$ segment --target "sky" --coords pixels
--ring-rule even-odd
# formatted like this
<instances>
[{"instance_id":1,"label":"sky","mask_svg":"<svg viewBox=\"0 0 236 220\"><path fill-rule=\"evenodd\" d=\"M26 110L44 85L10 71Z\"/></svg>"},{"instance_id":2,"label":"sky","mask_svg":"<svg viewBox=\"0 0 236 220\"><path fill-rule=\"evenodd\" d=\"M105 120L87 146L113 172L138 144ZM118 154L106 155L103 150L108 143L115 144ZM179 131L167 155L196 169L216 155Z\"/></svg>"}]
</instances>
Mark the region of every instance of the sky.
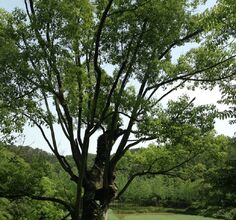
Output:
<instances>
[{"instance_id":1,"label":"sky","mask_svg":"<svg viewBox=\"0 0 236 220\"><path fill-rule=\"evenodd\" d=\"M195 91L188 91L185 89L172 93L167 97L169 98L164 100L162 104L167 103L168 99L174 99L175 101L181 94L186 94L192 98L196 97L195 102L193 102L197 105L206 104L216 104L220 110L223 110L227 107L222 105L217 104L217 102L221 96L219 90L215 89L212 91L196 89ZM50 152L50 150L47 145L45 141L40 133L36 127L25 126L24 132L24 136L18 139L16 143L18 145L26 145L31 146L35 148L37 147ZM215 128L218 134L222 134L230 136L233 136L236 129L236 125L229 125L227 120L220 120L216 120ZM58 129L56 127L57 134L57 138L60 152L63 154L70 154L69 145L68 141L64 137L63 133ZM10 11L17 7L24 8L24 0L0 0L0 8L4 8L6 10ZM90 150L91 154L96 152L95 146L96 140L99 134L96 134L91 141L92 146ZM173 52L176 57L182 54L187 50L183 47L177 49ZM217 1L213 0L208 0L206 4L209 8ZM204 9L204 7L200 7L198 10L200 11Z\"/></svg>"},{"instance_id":2,"label":"sky","mask_svg":"<svg viewBox=\"0 0 236 220\"><path fill-rule=\"evenodd\" d=\"M24 1L22 0L0 0L0 8L4 8L6 10L10 11L16 7L20 7L23 8L24 6Z\"/></svg>"}]
</instances>

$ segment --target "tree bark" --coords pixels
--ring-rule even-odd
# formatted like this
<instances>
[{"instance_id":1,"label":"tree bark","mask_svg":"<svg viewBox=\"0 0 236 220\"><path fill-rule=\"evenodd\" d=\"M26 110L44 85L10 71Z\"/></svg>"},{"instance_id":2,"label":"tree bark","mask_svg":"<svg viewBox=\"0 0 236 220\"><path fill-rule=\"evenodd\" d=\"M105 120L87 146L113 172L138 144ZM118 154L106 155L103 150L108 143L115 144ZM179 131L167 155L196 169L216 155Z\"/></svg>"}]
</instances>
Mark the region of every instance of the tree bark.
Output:
<instances>
[{"instance_id":1,"label":"tree bark","mask_svg":"<svg viewBox=\"0 0 236 220\"><path fill-rule=\"evenodd\" d=\"M84 170L83 190L82 206L78 211L78 205L76 205L79 202L76 202L74 212L72 220L107 220L107 213L109 206L110 202L115 198L117 192L117 188L114 181L116 176L111 172L110 167L110 154L112 146L115 141L124 132L120 129L116 129L113 131L108 130L98 138L97 149L97 155L95 159L93 167L88 171Z\"/></svg>"},{"instance_id":2,"label":"tree bark","mask_svg":"<svg viewBox=\"0 0 236 220\"><path fill-rule=\"evenodd\" d=\"M115 185L110 185L106 188L98 188L100 189L91 188L91 184L94 184L93 186L95 186L94 182L90 182L90 184L86 187L84 191L83 202L83 207L82 220L106 220L107 218L107 213L109 206L110 203L115 196L117 191Z\"/></svg>"}]
</instances>

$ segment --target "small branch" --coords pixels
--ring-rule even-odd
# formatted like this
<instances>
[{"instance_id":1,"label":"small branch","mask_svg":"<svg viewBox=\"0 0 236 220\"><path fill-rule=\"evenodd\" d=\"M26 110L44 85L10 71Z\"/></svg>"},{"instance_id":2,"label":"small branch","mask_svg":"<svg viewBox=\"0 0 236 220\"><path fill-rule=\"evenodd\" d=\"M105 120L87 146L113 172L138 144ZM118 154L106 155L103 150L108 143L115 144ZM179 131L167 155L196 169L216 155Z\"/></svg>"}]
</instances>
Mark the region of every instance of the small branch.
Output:
<instances>
[{"instance_id":1,"label":"small branch","mask_svg":"<svg viewBox=\"0 0 236 220\"><path fill-rule=\"evenodd\" d=\"M187 80L183 80L182 82L173 88L171 89L166 93L161 96L157 101L158 102L159 102L164 98L175 90L177 89L184 84Z\"/></svg>"},{"instance_id":2,"label":"small branch","mask_svg":"<svg viewBox=\"0 0 236 220\"><path fill-rule=\"evenodd\" d=\"M138 52L147 26L147 22L146 19L143 23L141 30L141 32L138 39L137 38L137 43L130 62L123 80L122 81L120 89L118 93L118 98L115 103L114 112L112 117L111 124L114 125L117 123L118 113L121 101L121 98L122 96L127 83L131 72L132 72L133 64L135 63ZM132 127L131 123L129 123L129 125L127 129L127 131L123 137L121 142L118 148L118 150L124 147L125 146L125 142L127 142L128 137L131 129ZM133 113L132 114L130 117L130 122L132 121L132 125L135 117L136 118ZM144 82L141 86L142 89ZM139 97L138 99L137 97L137 102L138 102ZM133 110L133 112L135 111L137 110ZM135 104L137 105L137 103ZM134 109L136 109L135 107ZM125 139L126 141L124 141ZM123 147L122 146L123 144Z\"/></svg>"},{"instance_id":3,"label":"small branch","mask_svg":"<svg viewBox=\"0 0 236 220\"><path fill-rule=\"evenodd\" d=\"M69 213L60 220L66 220L67 218L68 217L72 214L70 213Z\"/></svg>"},{"instance_id":4,"label":"small branch","mask_svg":"<svg viewBox=\"0 0 236 220\"><path fill-rule=\"evenodd\" d=\"M194 97L188 104L181 109L182 110L178 112L178 114L172 119L174 120L178 119L178 117L182 114L184 114L184 111L195 101L196 97Z\"/></svg>"},{"instance_id":5,"label":"small branch","mask_svg":"<svg viewBox=\"0 0 236 220\"><path fill-rule=\"evenodd\" d=\"M167 173L163 175L168 176L175 178L179 178L184 181L185 181L188 179L183 177L182 176L174 173ZM160 173L160 175L161 175L161 174Z\"/></svg>"},{"instance_id":6,"label":"small branch","mask_svg":"<svg viewBox=\"0 0 236 220\"><path fill-rule=\"evenodd\" d=\"M124 112L118 111L117 112L117 113L125 116L130 119L132 119L137 122L138 122L142 121L135 118L131 118L133 117ZM114 111L112 111L112 112L108 114L108 115L103 118L106 119L110 117L114 114Z\"/></svg>"},{"instance_id":7,"label":"small branch","mask_svg":"<svg viewBox=\"0 0 236 220\"><path fill-rule=\"evenodd\" d=\"M80 146L84 145L83 144L82 141L81 132L82 122L82 118L83 106L82 108L84 98L83 97L83 91L81 75L81 71L78 71L76 75L77 76L78 92L79 99L78 106L78 115L77 132L77 139ZM77 49L75 51L75 64L81 69L82 67L80 59L80 56L79 49ZM77 43L78 45L80 44L78 43ZM79 48L79 46L77 47Z\"/></svg>"},{"instance_id":8,"label":"small branch","mask_svg":"<svg viewBox=\"0 0 236 220\"><path fill-rule=\"evenodd\" d=\"M102 15L102 17L100 21L100 22L96 35L95 47L94 62L95 70L98 66L98 59L99 53L100 41L103 27L105 23L108 13L108 12L110 9L113 2L113 0L109 0L109 1Z\"/></svg>"},{"instance_id":9,"label":"small branch","mask_svg":"<svg viewBox=\"0 0 236 220\"><path fill-rule=\"evenodd\" d=\"M124 151L123 153L124 155L126 151L130 149L130 148L135 146L143 141L144 140L138 139L140 140L133 140L132 139L133 143L131 143L126 146Z\"/></svg>"},{"instance_id":10,"label":"small branch","mask_svg":"<svg viewBox=\"0 0 236 220\"><path fill-rule=\"evenodd\" d=\"M21 95L13 98L16 99L14 100L20 99L32 94L34 92L39 88L37 87L33 88L32 90L28 91Z\"/></svg>"},{"instance_id":11,"label":"small branch","mask_svg":"<svg viewBox=\"0 0 236 220\"><path fill-rule=\"evenodd\" d=\"M67 105L65 101L63 93L60 92L60 94L57 94L58 101L59 101L63 109L65 114L65 118L67 122L66 125L68 125L67 132L68 130L68 139L70 143L70 146L72 153L73 158L78 168L80 167L81 158L81 154L79 149L75 141L73 130L73 119L71 115ZM57 109L59 110L58 107Z\"/></svg>"},{"instance_id":12,"label":"small branch","mask_svg":"<svg viewBox=\"0 0 236 220\"><path fill-rule=\"evenodd\" d=\"M62 82L60 73L55 64L56 64L56 59L55 55L52 51L52 48L48 46L41 35L39 30L36 28L34 28L34 31L37 39L44 53L45 57L46 58L50 66L56 75L56 78L58 86L59 93L54 92L60 102L61 105L65 113L66 118L68 122L68 126L69 128L68 132L73 141L74 140L73 135L73 123L72 118L69 111L68 106L66 105L62 87ZM36 16L34 8L33 1L31 0L29 0L31 12L31 16L28 7L27 1L25 0L25 3L27 11L28 17L33 21L31 22L36 22ZM47 50L49 50L49 54L48 52Z\"/></svg>"},{"instance_id":13,"label":"small branch","mask_svg":"<svg viewBox=\"0 0 236 220\"><path fill-rule=\"evenodd\" d=\"M128 66L127 69L126 73L121 83L121 86L118 92L118 98L116 101L113 113L112 122L113 125L117 116L120 103L120 100L128 79L131 71L132 69L133 63L135 62L138 51L142 40L143 35L144 35L147 23L148 22L144 21L141 32L138 39L137 38L137 43ZM90 135L92 135L100 125L104 119L105 115L104 116L102 115L102 117L100 121L90 133ZM123 68L125 68L125 66L122 66L124 67L120 69L120 73L118 74L122 74ZM108 109L110 104L105 107L107 108L106 111ZM105 114L106 113L104 110L102 114ZM115 89L115 88L116 87L112 88ZM126 63L125 65L127 65ZM116 83L118 83L117 81Z\"/></svg>"},{"instance_id":14,"label":"small branch","mask_svg":"<svg viewBox=\"0 0 236 220\"><path fill-rule=\"evenodd\" d=\"M118 111L118 113L123 115L130 119L132 119L137 122L141 122L141 120L139 120L136 118L131 118L133 117L123 112Z\"/></svg>"},{"instance_id":15,"label":"small branch","mask_svg":"<svg viewBox=\"0 0 236 220\"><path fill-rule=\"evenodd\" d=\"M52 151L58 160L63 169L70 175L71 179L75 182L77 182L78 178L73 172L71 168L70 169L70 165L68 168L68 163L65 163L65 160L63 160L61 155L58 153L57 149L55 149L48 139L41 125L35 120L28 115L24 113L22 114L26 117L36 125L39 129L43 137L47 143L49 147Z\"/></svg>"},{"instance_id":16,"label":"small branch","mask_svg":"<svg viewBox=\"0 0 236 220\"><path fill-rule=\"evenodd\" d=\"M46 108L48 116L48 120L46 121L49 123L47 123L49 127L51 133L51 137L54 148L55 151L58 152L58 149L56 140L55 133L53 125L53 121L52 121L53 116L50 110L50 109L46 95L44 91L42 89L43 98L44 96L44 101Z\"/></svg>"},{"instance_id":17,"label":"small branch","mask_svg":"<svg viewBox=\"0 0 236 220\"><path fill-rule=\"evenodd\" d=\"M50 149L51 149L54 154L55 150L53 146L50 142L45 133L41 125L34 119L25 113L22 114L31 121L37 126L41 133L44 139L48 145Z\"/></svg>"},{"instance_id":18,"label":"small branch","mask_svg":"<svg viewBox=\"0 0 236 220\"><path fill-rule=\"evenodd\" d=\"M126 131L126 132L123 136L120 143L114 156L111 160L111 170L114 170L117 163L119 161L126 151L124 149L126 145L134 124L135 118L137 118L138 114L138 111L145 87L149 76L149 72L147 71L144 75L142 82L140 86L132 112L128 124ZM146 28L146 22L145 20L142 30L144 31ZM141 41L140 42L141 44Z\"/></svg>"},{"instance_id":19,"label":"small branch","mask_svg":"<svg viewBox=\"0 0 236 220\"><path fill-rule=\"evenodd\" d=\"M155 137L145 137L147 138L142 138L135 140L129 140L134 142L129 144L125 147L125 149L126 151L130 149L132 147L142 142L155 140L157 138ZM131 133L133 133L132 130Z\"/></svg>"},{"instance_id":20,"label":"small branch","mask_svg":"<svg viewBox=\"0 0 236 220\"><path fill-rule=\"evenodd\" d=\"M116 199L119 199L124 193L133 181L138 175L136 174L134 175L132 175L124 186L121 190L116 197Z\"/></svg>"}]
</instances>

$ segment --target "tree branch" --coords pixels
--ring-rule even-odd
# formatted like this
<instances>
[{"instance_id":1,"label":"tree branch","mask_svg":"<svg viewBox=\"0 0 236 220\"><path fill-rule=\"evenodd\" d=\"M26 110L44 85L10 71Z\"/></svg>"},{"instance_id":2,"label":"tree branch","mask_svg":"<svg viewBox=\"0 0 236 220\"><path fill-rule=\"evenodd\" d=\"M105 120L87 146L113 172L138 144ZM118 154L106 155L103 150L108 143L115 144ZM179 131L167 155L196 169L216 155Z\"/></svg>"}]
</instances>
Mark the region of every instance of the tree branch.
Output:
<instances>
[{"instance_id":1,"label":"tree branch","mask_svg":"<svg viewBox=\"0 0 236 220\"><path fill-rule=\"evenodd\" d=\"M125 147L124 151L125 149L125 152L131 148L132 147L133 147L142 142L154 140L157 138L155 137L145 137L147 138L144 137L136 140L128 140L130 143L130 141L134 142L129 144ZM133 133L132 130L131 133Z\"/></svg>"},{"instance_id":2,"label":"tree branch","mask_svg":"<svg viewBox=\"0 0 236 220\"><path fill-rule=\"evenodd\" d=\"M118 194L116 198L117 199L119 199L124 192L126 191L129 186L133 181L136 177L138 177L146 175L168 175L168 171L169 172L175 169L180 167L191 160L195 158L200 153L197 153L195 154L189 158L178 164L168 169L160 171L151 171L152 168L154 164L157 160L154 160L154 163L151 164L147 171L139 172L136 173L132 175L124 186ZM170 175L172 175L171 173Z\"/></svg>"},{"instance_id":3,"label":"tree branch","mask_svg":"<svg viewBox=\"0 0 236 220\"><path fill-rule=\"evenodd\" d=\"M114 122L117 116L120 103L120 100L128 79L131 71L132 69L133 63L134 63L140 46L143 35L145 32L147 22L145 21L143 24L141 31L141 32L137 41L137 43L134 51L130 62L129 63L129 67L128 65L126 73L121 83L121 86L118 92L118 98L116 101L113 113L112 121L111 124L115 124ZM104 120L105 115L102 115L102 117L100 121L90 133L91 136L94 132L95 132L102 122L102 120ZM124 66L120 68L120 73L118 74L122 74L123 70L124 67L125 69L125 66ZM108 104L107 107L106 112L109 107L110 103L109 102L109 106ZM106 113L105 111L101 114L105 114ZM115 82L118 83L118 82L119 81ZM118 77L117 80L119 79ZM115 90L115 87L114 88ZM114 128L115 130L115 127Z\"/></svg>"},{"instance_id":4,"label":"tree branch","mask_svg":"<svg viewBox=\"0 0 236 220\"><path fill-rule=\"evenodd\" d=\"M31 121L37 126L41 133L44 139L53 153L55 152L53 151L55 151L53 146L50 142L45 133L41 125L34 119L25 113L22 114Z\"/></svg>"},{"instance_id":5,"label":"tree branch","mask_svg":"<svg viewBox=\"0 0 236 220\"><path fill-rule=\"evenodd\" d=\"M72 213L68 213L68 214L64 216L61 220L66 220L68 216L69 217L71 214Z\"/></svg>"},{"instance_id":6,"label":"tree branch","mask_svg":"<svg viewBox=\"0 0 236 220\"><path fill-rule=\"evenodd\" d=\"M203 31L202 29L199 29L194 32L189 34L184 37L174 41L174 42L169 45L169 47L167 47L167 49L159 55L158 59L161 60L172 48L180 43L182 43L188 40L197 35Z\"/></svg>"},{"instance_id":7,"label":"tree branch","mask_svg":"<svg viewBox=\"0 0 236 220\"><path fill-rule=\"evenodd\" d=\"M63 206L71 213L72 213L72 207L68 203L61 199L52 197L41 196L31 195L26 194L28 193L24 194L18 194L12 195L8 194L0 193L0 197L2 198L13 199L17 199L28 198L39 201L47 201L59 204Z\"/></svg>"},{"instance_id":8,"label":"tree branch","mask_svg":"<svg viewBox=\"0 0 236 220\"><path fill-rule=\"evenodd\" d=\"M36 34L39 42L44 52L46 58L47 57L48 58L48 62L55 72L57 76L58 85L59 87L59 92L54 91L52 88L48 89L45 90L53 93L56 107L56 109L59 121L60 124L64 134L70 142L70 144L73 155L74 160L78 167L80 164L80 159L81 157L79 149L75 143L74 141L73 126L72 118L69 111L68 106L66 105L62 89L62 83L60 78L60 74L54 64L50 61L50 57L48 57L47 52L45 48L45 44L38 30L36 28L35 30ZM44 98L45 105L47 110L49 120L46 120L46 122L49 126L54 147L53 148L51 144L47 138L41 126L34 121L34 122L40 130L43 135L44 138L52 151L56 156L60 163L61 164L68 170L68 173L71 173L71 176L74 180L76 179L74 173L73 176L70 170L72 169L66 167L69 164L64 164L64 161L61 161L61 159L57 149L57 145L52 121L52 114L50 111L49 105L47 99L46 94L44 91L45 86L44 85L42 81L41 83L41 78L39 77L38 81L40 81L39 85L35 84L40 88L42 89L42 93ZM32 1L30 1L30 4L31 10L34 16L35 16L35 14ZM37 67L33 60L31 58L30 60L32 65L37 72ZM59 104L59 102L62 107L64 111L65 115L65 118L63 115L60 108ZM26 0L25 2L26 6L28 15L30 18L30 16L28 8ZM28 47L28 45L23 35L23 40L26 47ZM49 74L49 69L48 72Z\"/></svg>"},{"instance_id":9,"label":"tree branch","mask_svg":"<svg viewBox=\"0 0 236 220\"><path fill-rule=\"evenodd\" d=\"M126 66L127 65L131 50L132 46L131 48L134 39L132 38L129 44L127 54L125 59L121 65L114 83L113 84L111 89L107 98L107 102L106 102L105 106L101 115L100 122L99 121L100 125L104 119L105 116L110 105L112 96L116 88L120 78Z\"/></svg>"},{"instance_id":10,"label":"tree branch","mask_svg":"<svg viewBox=\"0 0 236 220\"><path fill-rule=\"evenodd\" d=\"M39 44L40 45L49 64L52 69L56 75L57 85L58 83L58 88L59 92L58 93L54 91L54 93L53 93L58 99L65 113L65 116L68 123L68 133L70 137L71 140L75 141L74 140L73 127L73 121L71 116L67 105L66 105L62 87L62 82L61 78L60 73L55 64L56 64L56 59L55 55L52 51L52 48L48 46L42 37L38 29L34 27L34 31ZM35 10L34 9L34 5L32 0L29 0L31 14L30 14L28 6L27 1L25 0L25 3L28 16L30 20L34 23L37 21L36 18ZM47 49L48 49L50 54L48 54ZM73 145L72 141L71 142L71 146L73 146Z\"/></svg>"},{"instance_id":11,"label":"tree branch","mask_svg":"<svg viewBox=\"0 0 236 220\"><path fill-rule=\"evenodd\" d=\"M159 102L164 98L175 90L177 89L184 84L187 80L183 80L183 81L173 88L171 89L160 97L157 101L158 102Z\"/></svg>"},{"instance_id":12,"label":"tree branch","mask_svg":"<svg viewBox=\"0 0 236 220\"><path fill-rule=\"evenodd\" d=\"M225 76L213 79L201 79L187 78L186 81L190 81L205 82L214 82L223 80L229 78L233 76L236 76L236 73L235 73Z\"/></svg>"},{"instance_id":13,"label":"tree branch","mask_svg":"<svg viewBox=\"0 0 236 220\"><path fill-rule=\"evenodd\" d=\"M111 169L115 169L115 167L117 163L125 153L126 151L124 149L126 145L131 132L133 126L135 121L134 119L137 118L138 114L139 114L138 111L141 101L143 97L144 90L149 76L149 67L148 69L144 75L138 92L134 106L128 124L126 131L122 138L120 143L115 154L111 160ZM146 27L146 21L144 22L143 31L144 31ZM153 56L155 55L154 51L152 55Z\"/></svg>"},{"instance_id":14,"label":"tree branch","mask_svg":"<svg viewBox=\"0 0 236 220\"><path fill-rule=\"evenodd\" d=\"M46 108L48 116L47 124L48 124L51 134L51 137L54 148L54 151L58 152L58 149L55 135L52 118L53 118L52 114L49 107L48 101L46 95L44 91L41 91L43 95L44 99L44 101Z\"/></svg>"},{"instance_id":15,"label":"tree branch","mask_svg":"<svg viewBox=\"0 0 236 220\"><path fill-rule=\"evenodd\" d=\"M59 121L60 124L63 131L63 132L68 140L70 140L70 138L68 132L68 126L66 121L62 113L59 105L56 99L54 100L55 104L57 113Z\"/></svg>"},{"instance_id":16,"label":"tree branch","mask_svg":"<svg viewBox=\"0 0 236 220\"><path fill-rule=\"evenodd\" d=\"M98 29L96 33L95 47L94 62L94 69L97 74L96 78L97 80L95 88L94 96L93 101L92 113L91 118L91 125L93 125L95 114L96 116L96 111L98 99L100 91L101 77L102 73L100 68L98 64L98 60L99 52L100 42L102 31L104 25L109 11L113 2L113 0L109 0L109 1L102 15Z\"/></svg>"},{"instance_id":17,"label":"tree branch","mask_svg":"<svg viewBox=\"0 0 236 220\"><path fill-rule=\"evenodd\" d=\"M31 117L25 113L23 113L23 115L33 122L38 128L40 131L43 137L47 143L49 147L52 151L58 160L63 169L70 175L71 179L75 182L77 182L78 178L73 172L70 166L68 166L68 164L67 160L65 164L65 158L63 161L63 158L50 142L47 137L41 125L35 120Z\"/></svg>"},{"instance_id":18,"label":"tree branch","mask_svg":"<svg viewBox=\"0 0 236 220\"><path fill-rule=\"evenodd\" d=\"M232 55L226 59L220 61L216 63L202 69L191 72L193 73L184 74L177 76L173 78L171 78L156 84L152 86L147 87L144 93L148 93L146 92L152 89L156 89L160 88L160 87L173 82L175 81L182 80L188 80L188 77L191 77L195 75L209 70L214 68L231 60L236 57L236 55Z\"/></svg>"},{"instance_id":19,"label":"tree branch","mask_svg":"<svg viewBox=\"0 0 236 220\"><path fill-rule=\"evenodd\" d=\"M23 94L16 97L13 97L15 100L20 99L32 94L33 93L39 88L37 87L36 87L32 89L31 90L26 92Z\"/></svg>"}]
</instances>

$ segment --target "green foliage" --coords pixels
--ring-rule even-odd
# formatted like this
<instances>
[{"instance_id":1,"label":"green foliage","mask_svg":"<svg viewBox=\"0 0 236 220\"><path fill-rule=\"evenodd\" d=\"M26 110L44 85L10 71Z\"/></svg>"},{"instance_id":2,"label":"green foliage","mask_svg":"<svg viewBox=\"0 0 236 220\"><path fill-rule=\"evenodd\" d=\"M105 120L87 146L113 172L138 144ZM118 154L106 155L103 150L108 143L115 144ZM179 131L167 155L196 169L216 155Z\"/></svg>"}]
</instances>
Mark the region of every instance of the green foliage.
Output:
<instances>
[{"instance_id":1,"label":"green foliage","mask_svg":"<svg viewBox=\"0 0 236 220\"><path fill-rule=\"evenodd\" d=\"M51 202L39 201L35 201L31 199L31 196L40 196L64 198L70 197L73 200L74 192L70 182L66 182L65 173L57 173L58 167L53 156L46 153L40 150L34 150L28 147L15 147L13 146L7 147L1 144L0 149L0 163L1 167L0 172L1 176L0 187L0 196L8 198L9 199L0 199L1 207L0 212L2 218L9 219L27 219L29 218L34 220L42 218L53 219L61 218L66 215L62 207ZM71 192L69 194L65 191Z\"/></svg>"},{"instance_id":2,"label":"green foliage","mask_svg":"<svg viewBox=\"0 0 236 220\"><path fill-rule=\"evenodd\" d=\"M194 106L193 101L186 96L182 96L178 101L169 101L165 110L160 107L153 107L151 111L145 114L144 115L141 122L138 124L140 135L138 132L138 137L142 135L147 135L145 136L156 138L159 143L164 143L168 141L175 145L179 143L184 144L188 146L191 141L190 138L195 139L206 133L210 131L214 128L214 120L216 116L215 107L211 105Z\"/></svg>"},{"instance_id":3,"label":"green foliage","mask_svg":"<svg viewBox=\"0 0 236 220\"><path fill-rule=\"evenodd\" d=\"M117 182L119 188L123 188L133 173L141 173L146 171L150 171L149 175L142 177L137 176L133 181L125 193L121 195L120 200L123 204L150 205L180 208L184 208L188 207L187 212L220 218L228 219L232 219L233 208L235 205L235 159L232 154L235 144L235 140L222 135L216 136L212 132L203 140L204 150L196 157L192 158L188 163L176 168L169 173L164 173L167 175L161 175L154 177L151 173L159 172L173 166L183 159L187 152L182 150L180 155L176 154L177 147L173 153L168 145L159 147L152 145L146 148L138 149L126 154L119 165L120 171ZM152 155L160 155L160 157L155 157ZM125 169L121 167L130 167ZM168 158L168 152L170 155Z\"/></svg>"},{"instance_id":4,"label":"green foliage","mask_svg":"<svg viewBox=\"0 0 236 220\"><path fill-rule=\"evenodd\" d=\"M233 69L234 64L229 66L230 60L210 69L202 74L201 70L220 62L222 57L230 57L234 52L231 47L224 47L233 34L228 30L233 30L234 18L233 13L235 4L230 1L221 1L211 10L201 14L192 13L202 1L152 1L114 1L101 34L99 54L101 65L112 64L115 68L114 73L109 73L101 68L101 82L99 95L96 104L97 111L94 117L99 120L107 101L109 92L114 82L124 59L128 57L124 71L130 72L125 83L122 87L122 78L118 79L107 114L111 113L114 109L112 104L119 103L119 109L124 113L129 113L134 105L137 94L130 86L134 80L141 83L147 78L146 87L152 87L159 83L162 88L166 89L167 85L163 82L171 80L168 84L173 83L187 73L194 76L194 87L206 80L205 86L210 84L215 85L214 79L223 77ZM83 109L82 113L81 125L85 123L91 113L87 102L92 102L91 98L94 93L97 78L94 67L91 63L92 55L90 51L96 36L96 31L107 1L99 1L91 2L84 0L74 1L36 0L34 4L34 14L28 23L26 12L17 9L11 15L1 10L1 50L0 61L3 74L1 80L4 89L15 96L24 96L19 100L19 105L28 107L24 109L29 117L41 123L48 124L53 117L43 108L43 99L53 96L53 103L58 102L56 93L60 91L64 96L70 114L76 119L79 107ZM180 57L178 61L174 63L170 53L165 53L163 59L158 59L172 45L181 46L187 42L201 42L198 48L192 49L187 53ZM196 31L201 31L206 35L204 41L197 35L183 41L177 39L182 39ZM151 110L149 101L144 98L140 101L143 108ZM222 34L222 27L226 34ZM18 108L17 115L21 113ZM227 83L232 78L228 77ZM59 90L58 83L62 86ZM27 10L31 11L29 5ZM223 37L223 41L218 39ZM145 73L149 77L144 77ZM108 124L105 120L104 125ZM172 81L174 77L178 78Z\"/></svg>"},{"instance_id":5,"label":"green foliage","mask_svg":"<svg viewBox=\"0 0 236 220\"><path fill-rule=\"evenodd\" d=\"M29 175L30 171L30 166L23 159L12 153L8 151L1 146L0 150L1 150L0 156L1 156L0 164L3 169L1 169L1 185L0 189L8 194L11 194L23 192L30 192L31 190L31 184L32 182L31 175Z\"/></svg>"},{"instance_id":6,"label":"green foliage","mask_svg":"<svg viewBox=\"0 0 236 220\"><path fill-rule=\"evenodd\" d=\"M0 132L10 140L12 132L22 132L22 127L26 122L38 128L52 151L59 161L64 171L60 171L58 164L51 158L49 163L45 154L39 151L36 157L31 158L30 151L26 151L1 148L1 172L3 179L0 184L0 189L4 195L28 192L26 197L49 196L64 199L74 206L75 216L83 210L76 211L86 193L87 185L102 186L114 185L113 173L119 160L121 169L127 169L127 174L122 181L146 175L141 186L134 188L133 199L141 198L137 191L145 191L144 200L154 196L153 188L148 188L149 179L153 180L152 186L166 181L170 196L165 198L166 188L157 195L169 200L181 199L190 203L195 196L199 197L195 186L203 184L205 190L213 188L213 184L204 177L206 172L214 179L217 173L231 173L234 167L228 164L219 169L225 159L226 154L222 143L228 144L226 139L213 136L214 119L217 115L214 105L194 106L192 101L185 95L177 101L171 101L164 107L159 104L170 93L184 86L193 90L200 85L204 89L212 89L218 85L224 95L222 102L229 104L233 108L223 116L234 115L235 93L234 89L235 75L235 0L219 0L213 8L202 12L197 12L196 8L207 1L201 0L162 1L152 0L108 0L96 1L82 0L36 0L26 2L26 10L15 9L11 14L0 9ZM100 148L92 166L88 160L88 154L92 136L102 130L106 135L103 144L105 149ZM59 152L55 127L59 124L72 152L72 157L63 157ZM195 45L175 60L172 56L172 49L188 45ZM129 149L139 143L151 140L156 140L148 148L129 153ZM115 134L118 128L124 132L115 155L111 155L111 149L118 139ZM183 184L180 180L152 179L157 174L189 179ZM50 216L50 210L56 208L51 205L42 209L44 214ZM99 183L93 183L90 173L96 172L95 178ZM226 183L231 182L229 175L225 175ZM102 158L101 167L95 162ZM14 204L21 210L21 204ZM49 136L44 129L49 129ZM219 195L214 191L214 198ZM204 157L199 154L207 152ZM87 193L95 195L95 191ZM214 156L210 161L208 156ZM174 190L177 185L178 193Z\"/></svg>"},{"instance_id":7,"label":"green foliage","mask_svg":"<svg viewBox=\"0 0 236 220\"><path fill-rule=\"evenodd\" d=\"M11 215L5 207L9 206L10 203L11 202L6 199L2 199L1 197L0 202L0 215L2 219L3 220L11 220L12 218L12 216Z\"/></svg>"},{"instance_id":8,"label":"green foliage","mask_svg":"<svg viewBox=\"0 0 236 220\"><path fill-rule=\"evenodd\" d=\"M131 203L141 205L150 205L181 208L200 206L202 215L212 215L229 219L233 216L234 211L226 207L235 200L234 186L233 165L232 160L228 161L230 153L231 145L234 146L234 140L221 136L208 136L208 138L204 139L205 151L196 158L187 163L188 165L176 169L172 174L178 175L185 178L183 179L176 177L171 178L167 176L155 176L137 177L132 183L126 193L122 195L120 199L124 205ZM24 184L28 187L27 190L40 195L60 197L72 202L75 194L75 186L68 179L66 173L61 171L56 161L53 156L37 149L36 150L26 147L16 147L12 146L7 148L3 146L1 148L1 183L0 181L1 192L7 193L6 187L12 187L12 183L18 194L25 186L17 184ZM148 148L138 149L127 153L121 162L117 174L117 183L119 190L123 187L131 175L136 171L142 172L149 167L153 160L158 159L153 169L164 169L175 164L179 159L183 159L183 155L172 154L172 149L167 146L159 148L151 144ZM0 213L7 219L15 219L16 217L37 219L41 216L50 219L62 217L66 215L61 206L54 205L49 202L44 202L34 201L30 199L19 199L11 203L6 199L1 199ZM9 176L9 172L13 173L11 180L4 184L4 177ZM218 208L219 201L224 202L225 209ZM204 211L205 207L215 204L216 209L207 208L209 209ZM37 182L33 181L36 177L36 173L38 178ZM161 155L157 158L153 155ZM24 181L30 181L31 185ZM15 188L16 184L20 188ZM184 154L187 152L180 151ZM17 164L11 160L15 160Z\"/></svg>"}]
</instances>

